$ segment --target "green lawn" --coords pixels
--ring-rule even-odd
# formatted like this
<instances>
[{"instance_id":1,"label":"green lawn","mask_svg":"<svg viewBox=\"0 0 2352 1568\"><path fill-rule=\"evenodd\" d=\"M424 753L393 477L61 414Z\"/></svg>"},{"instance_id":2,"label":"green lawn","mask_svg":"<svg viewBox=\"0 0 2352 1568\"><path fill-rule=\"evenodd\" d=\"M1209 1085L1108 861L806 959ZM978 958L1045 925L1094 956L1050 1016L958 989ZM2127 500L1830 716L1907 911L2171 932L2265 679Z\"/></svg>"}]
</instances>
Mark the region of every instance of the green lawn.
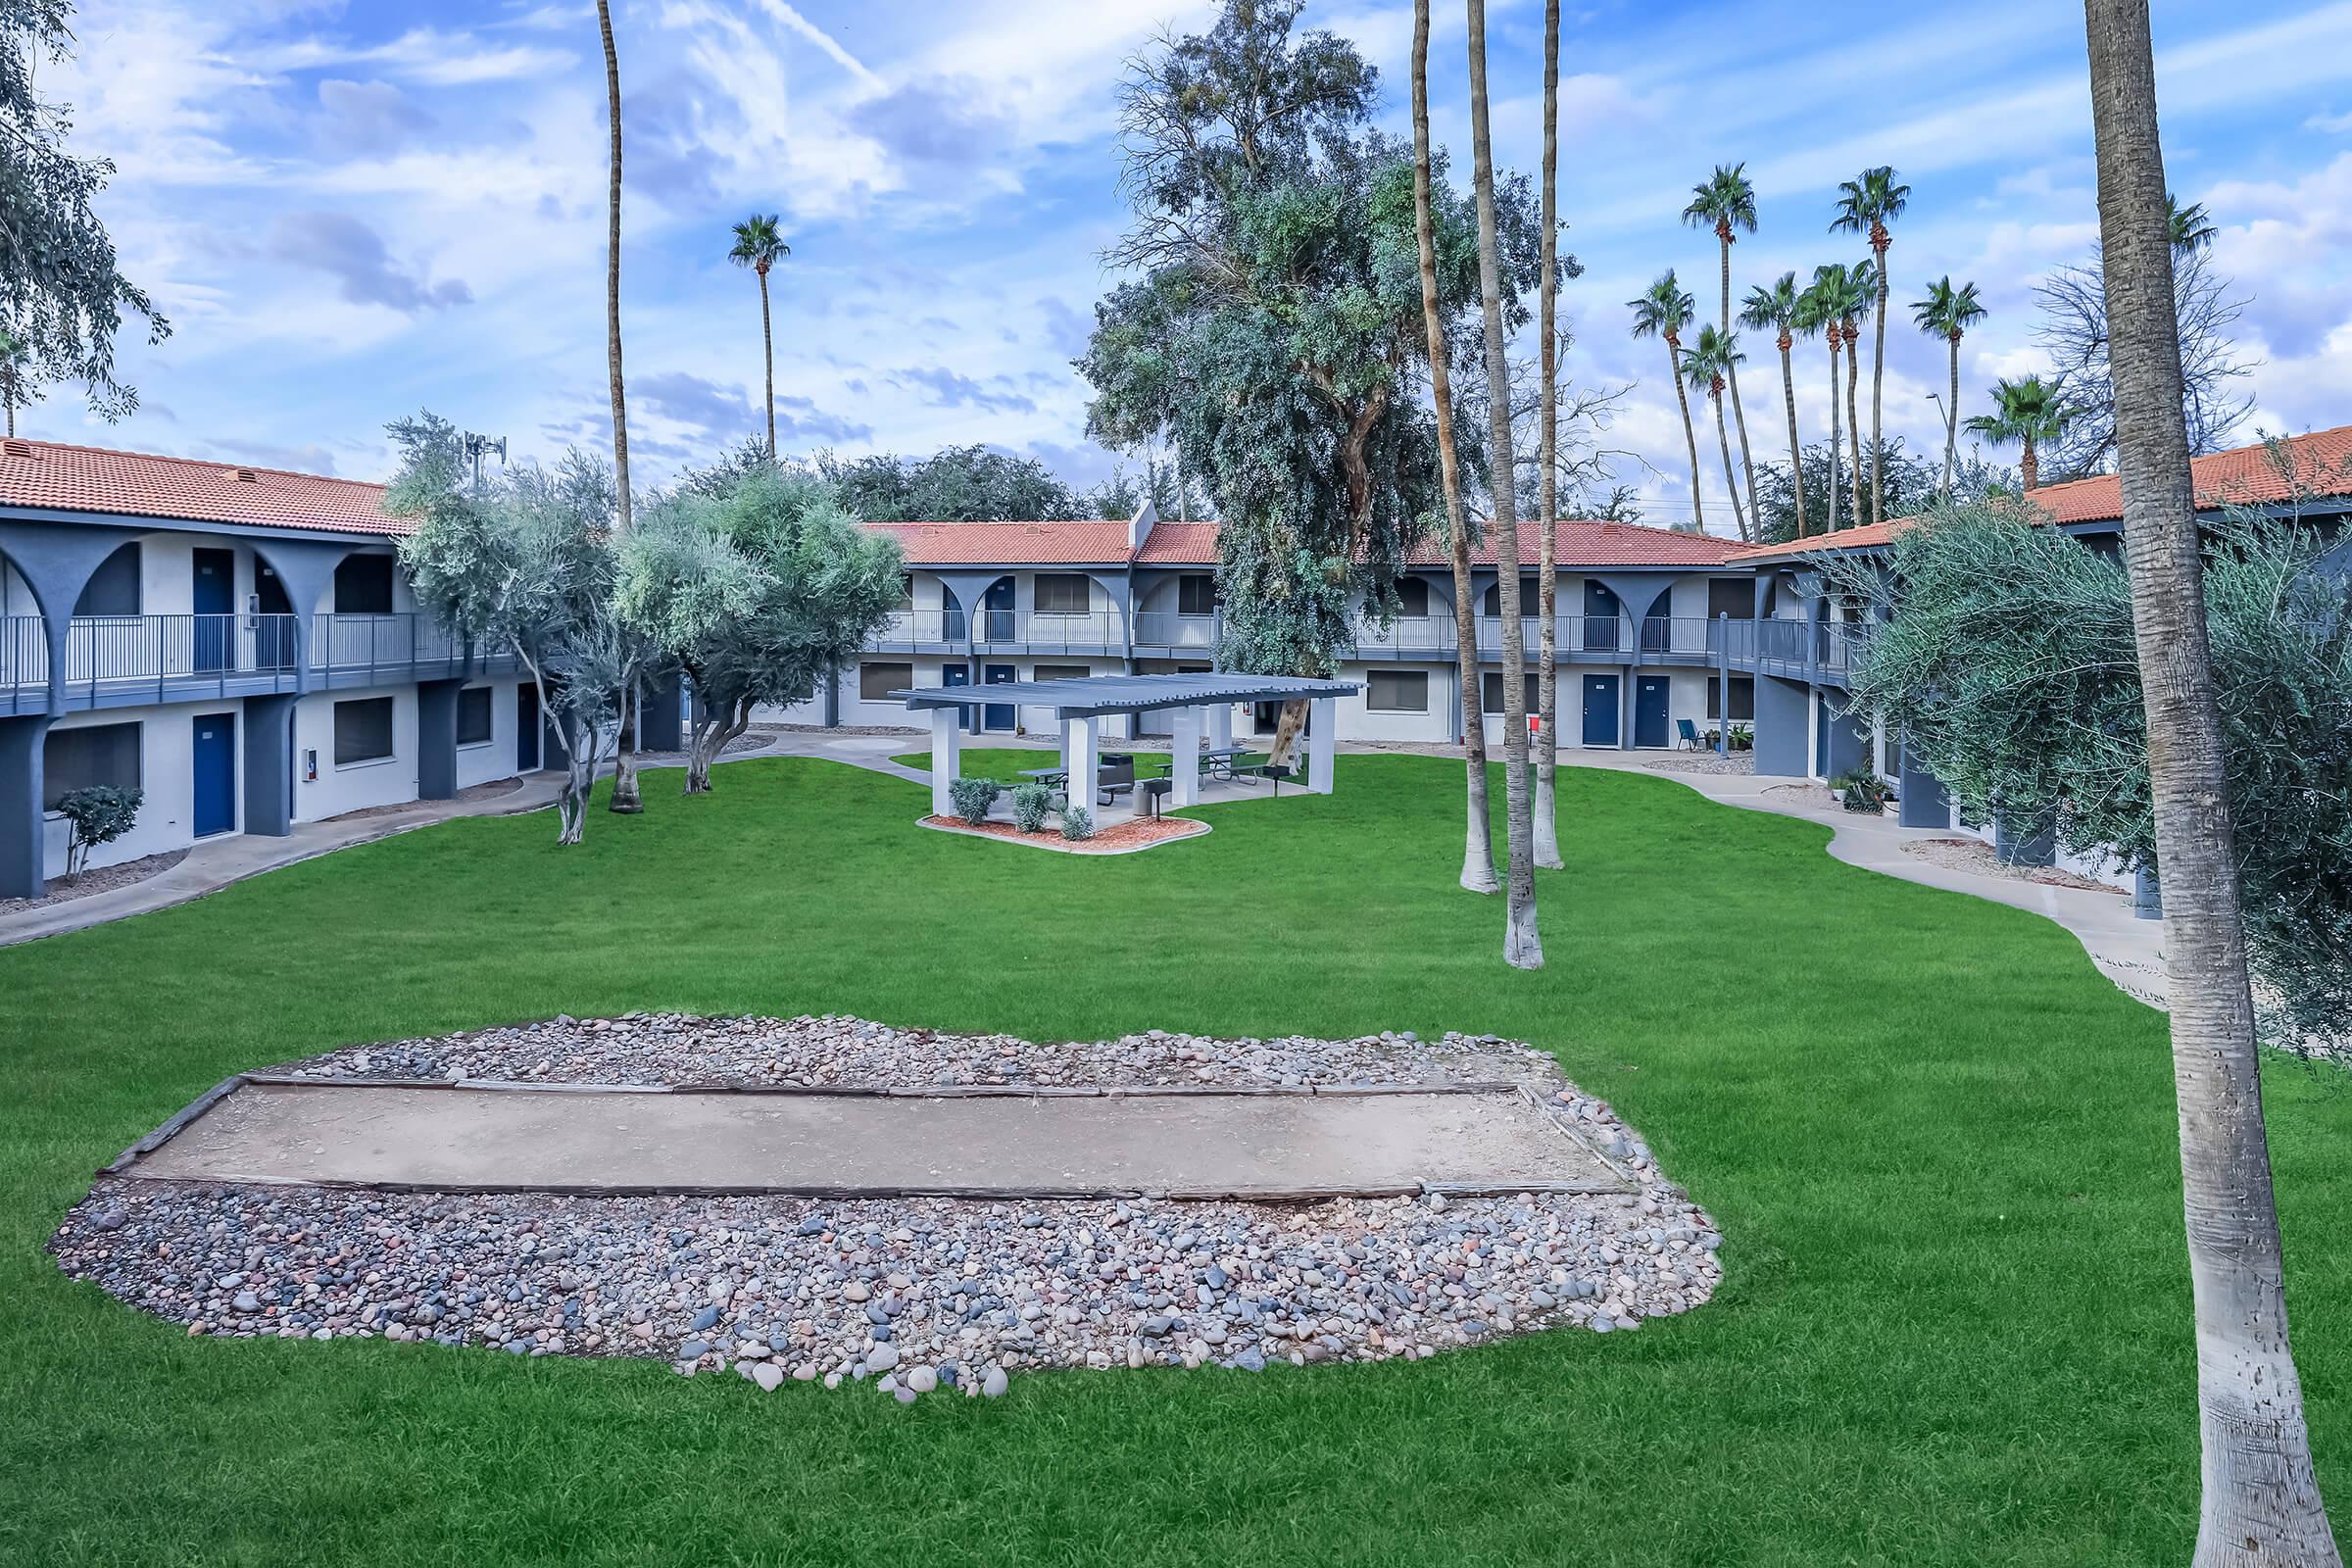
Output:
<instances>
[{"instance_id":1,"label":"green lawn","mask_svg":"<svg viewBox=\"0 0 2352 1568\"><path fill-rule=\"evenodd\" d=\"M1664 778L1563 769L1565 871L1541 878L1548 968L1517 975L1499 963L1500 906L1457 891L1460 773L1433 759L1348 756L1337 795L1206 808L1215 835L1136 858L1053 857L913 828L921 787L808 760L731 762L710 798L679 800L676 773L648 773L643 818L593 817L585 847L559 852L546 817L464 820L290 867L186 907L1 953L0 1559L12 1563L1156 1563L2026 1564L2185 1560L2197 1489L2193 1356L2163 1023L2105 983L2064 930L2014 910L1874 876L1828 859L1821 827L1713 806ZM664 1009L858 1012L893 1021L1067 1038L1157 1026L1216 1032L1491 1031L1535 1039L1626 1113L1726 1230L1727 1284L1710 1306L1623 1335L1548 1334L1414 1364L1240 1373L1030 1375L1000 1402L930 1398L907 1410L870 1394L676 1377L663 1366L396 1346L194 1340L56 1275L40 1245L94 1167L225 1073L336 1045L535 1016ZM2352 1089L2282 1063L2267 1082L2295 1321L2325 1487L2352 1500Z\"/></svg>"}]
</instances>

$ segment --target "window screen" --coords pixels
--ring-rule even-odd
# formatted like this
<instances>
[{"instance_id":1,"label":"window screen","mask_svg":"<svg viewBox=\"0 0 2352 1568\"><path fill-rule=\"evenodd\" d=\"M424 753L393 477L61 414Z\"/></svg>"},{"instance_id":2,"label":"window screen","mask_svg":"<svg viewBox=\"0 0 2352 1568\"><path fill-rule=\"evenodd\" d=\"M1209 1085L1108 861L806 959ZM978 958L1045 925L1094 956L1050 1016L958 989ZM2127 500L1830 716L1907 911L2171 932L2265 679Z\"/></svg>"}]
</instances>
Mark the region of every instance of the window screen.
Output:
<instances>
[{"instance_id":1,"label":"window screen","mask_svg":"<svg viewBox=\"0 0 2352 1568\"><path fill-rule=\"evenodd\" d=\"M489 743L493 737L493 691L487 686L462 689L457 700L457 744L463 746Z\"/></svg>"},{"instance_id":2,"label":"window screen","mask_svg":"<svg viewBox=\"0 0 2352 1568\"><path fill-rule=\"evenodd\" d=\"M355 555L347 558L337 566L334 577L334 603L336 613L390 614L393 609L392 579L393 560L389 555Z\"/></svg>"},{"instance_id":3,"label":"window screen","mask_svg":"<svg viewBox=\"0 0 2352 1568\"><path fill-rule=\"evenodd\" d=\"M1036 613L1049 614L1084 613L1090 609L1089 580L1082 574L1039 574L1034 581L1034 605Z\"/></svg>"},{"instance_id":4,"label":"window screen","mask_svg":"<svg viewBox=\"0 0 2352 1568\"><path fill-rule=\"evenodd\" d=\"M1426 617L1430 612L1430 596L1428 583L1422 579L1404 578L1397 581L1396 585L1399 602L1399 614L1410 617Z\"/></svg>"},{"instance_id":5,"label":"window screen","mask_svg":"<svg viewBox=\"0 0 2352 1568\"><path fill-rule=\"evenodd\" d=\"M1423 712L1428 711L1428 673L1422 670L1376 670L1368 671L1367 709L1375 711Z\"/></svg>"},{"instance_id":6,"label":"window screen","mask_svg":"<svg viewBox=\"0 0 2352 1568\"><path fill-rule=\"evenodd\" d=\"M1207 574L1187 574L1180 577L1178 587L1178 613L1186 615L1205 616L1213 613L1215 603L1215 578Z\"/></svg>"},{"instance_id":7,"label":"window screen","mask_svg":"<svg viewBox=\"0 0 2352 1568\"><path fill-rule=\"evenodd\" d=\"M1497 714L1503 712L1504 693L1501 673L1497 672L1487 672L1482 678L1482 703L1487 713ZM1535 673L1524 676L1525 710L1531 715L1540 711L1540 676Z\"/></svg>"},{"instance_id":8,"label":"window screen","mask_svg":"<svg viewBox=\"0 0 2352 1568\"><path fill-rule=\"evenodd\" d=\"M1090 678L1093 672L1090 666L1083 664L1055 664L1040 663L1035 665L1032 678L1038 681Z\"/></svg>"},{"instance_id":9,"label":"window screen","mask_svg":"<svg viewBox=\"0 0 2352 1568\"><path fill-rule=\"evenodd\" d=\"M1731 718L1736 721L1754 719L1754 678L1747 676L1732 676L1730 681L1731 691ZM1721 719L1720 710L1722 701L1720 682L1710 677L1706 682L1707 698L1706 716L1710 719Z\"/></svg>"},{"instance_id":10,"label":"window screen","mask_svg":"<svg viewBox=\"0 0 2352 1568\"><path fill-rule=\"evenodd\" d=\"M911 662L862 662L859 666L859 695L862 702L889 702L891 691L910 689L914 686Z\"/></svg>"},{"instance_id":11,"label":"window screen","mask_svg":"<svg viewBox=\"0 0 2352 1568\"><path fill-rule=\"evenodd\" d=\"M1708 583L1708 619L1726 615L1734 619L1753 619L1755 614L1755 596L1753 583L1749 581L1714 579Z\"/></svg>"},{"instance_id":12,"label":"window screen","mask_svg":"<svg viewBox=\"0 0 2352 1568\"><path fill-rule=\"evenodd\" d=\"M337 767L384 760L393 757L393 699L384 697L338 702L334 707L334 760Z\"/></svg>"},{"instance_id":13,"label":"window screen","mask_svg":"<svg viewBox=\"0 0 2352 1568\"><path fill-rule=\"evenodd\" d=\"M54 810L62 797L78 789L103 786L123 789L139 788L141 780L141 724L134 722L50 730L43 744L43 809Z\"/></svg>"}]
</instances>

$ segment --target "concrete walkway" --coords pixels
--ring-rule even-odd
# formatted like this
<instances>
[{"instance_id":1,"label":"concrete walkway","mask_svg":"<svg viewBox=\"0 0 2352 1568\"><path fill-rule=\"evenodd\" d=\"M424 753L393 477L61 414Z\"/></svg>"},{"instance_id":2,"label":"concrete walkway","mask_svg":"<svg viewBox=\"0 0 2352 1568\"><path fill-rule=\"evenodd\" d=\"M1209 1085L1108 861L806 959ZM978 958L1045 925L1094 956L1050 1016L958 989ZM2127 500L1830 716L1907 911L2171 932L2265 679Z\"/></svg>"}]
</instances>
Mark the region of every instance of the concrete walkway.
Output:
<instances>
[{"instance_id":1,"label":"concrete walkway","mask_svg":"<svg viewBox=\"0 0 2352 1568\"><path fill-rule=\"evenodd\" d=\"M130 1177L362 1185L405 1190L749 1193L879 1197L918 1194L1004 1198L1350 1196L1420 1192L1621 1192L1632 1186L1530 1094L1508 1085L1470 1090L1205 1091L1017 1094L632 1091L582 1086L434 1086L276 1081L241 1083L127 1167Z\"/></svg>"}]
</instances>

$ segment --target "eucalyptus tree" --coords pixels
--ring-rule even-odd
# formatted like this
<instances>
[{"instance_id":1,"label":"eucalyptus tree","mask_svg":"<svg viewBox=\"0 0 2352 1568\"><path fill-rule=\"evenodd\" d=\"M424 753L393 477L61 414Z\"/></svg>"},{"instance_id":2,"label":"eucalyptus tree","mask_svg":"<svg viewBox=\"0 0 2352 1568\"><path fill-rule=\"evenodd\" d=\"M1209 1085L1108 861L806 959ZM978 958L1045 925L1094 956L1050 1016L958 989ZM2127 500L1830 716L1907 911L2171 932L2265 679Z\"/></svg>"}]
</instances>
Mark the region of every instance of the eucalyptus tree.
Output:
<instances>
[{"instance_id":1,"label":"eucalyptus tree","mask_svg":"<svg viewBox=\"0 0 2352 1568\"><path fill-rule=\"evenodd\" d=\"M1960 346L1966 329L1984 318L1986 314L1974 281L1955 287L1947 274L1930 286L1926 297L1913 304L1916 324L1926 334L1946 338L1949 355L1948 402L1945 411L1946 436L1942 490L1947 499L1951 496L1956 460L1956 440L1960 415Z\"/></svg>"},{"instance_id":2,"label":"eucalyptus tree","mask_svg":"<svg viewBox=\"0 0 2352 1568\"><path fill-rule=\"evenodd\" d=\"M1683 385L1681 331L1692 321L1694 303L1691 295L1680 288L1674 270L1670 269L1628 305L1634 313L1633 336L1637 339L1652 336L1662 338L1669 356L1670 382L1676 389L1685 430L1690 476L1692 529L1703 531L1703 512L1694 426Z\"/></svg>"},{"instance_id":3,"label":"eucalyptus tree","mask_svg":"<svg viewBox=\"0 0 2352 1568\"><path fill-rule=\"evenodd\" d=\"M1522 559L1515 497L1505 341L1506 301L1491 138L1484 0L1468 0L1468 51L1479 272L1489 391L1490 460L1503 674L1506 823L1506 922L1503 953L1507 964L1525 970L1543 966L1535 889L1524 680L1525 656L1519 581Z\"/></svg>"},{"instance_id":4,"label":"eucalyptus tree","mask_svg":"<svg viewBox=\"0 0 2352 1568\"><path fill-rule=\"evenodd\" d=\"M1838 529L1838 494L1841 460L1841 431L1838 393L1839 353L1841 340L1836 302L1840 285L1836 275L1842 270L1841 266L1816 267L1813 281L1798 295L1797 333L1809 337L1818 333L1825 337L1829 354L1829 405L1831 423L1829 446L1830 483L1828 489L1824 531L1835 532Z\"/></svg>"},{"instance_id":5,"label":"eucalyptus tree","mask_svg":"<svg viewBox=\"0 0 2352 1568\"><path fill-rule=\"evenodd\" d=\"M115 169L108 160L76 158L64 145L72 127L71 107L46 99L34 87L40 64L62 65L72 54L71 0L0 0L0 321L18 349L8 364L9 417L43 382L79 381L92 411L110 421L137 408L137 394L115 376L114 340L127 313L146 320L150 344L164 341L172 329L146 293L122 276L113 243L93 205Z\"/></svg>"},{"instance_id":6,"label":"eucalyptus tree","mask_svg":"<svg viewBox=\"0 0 2352 1568\"><path fill-rule=\"evenodd\" d=\"M1690 226L1711 228L1719 240L1721 286L1720 330L1728 337L1733 331L1731 254L1739 229L1753 234L1757 227L1755 193L1741 164L1717 167L1707 180L1693 187L1693 197L1681 216ZM1727 377L1747 492L1748 511L1753 514L1755 479L1736 370ZM1733 482L1727 469L1727 485Z\"/></svg>"},{"instance_id":7,"label":"eucalyptus tree","mask_svg":"<svg viewBox=\"0 0 2352 1568\"><path fill-rule=\"evenodd\" d=\"M1770 286L1752 287L1739 318L1740 324L1757 331L1772 330L1781 362L1791 472L1802 463L1794 391L1791 351L1795 334L1806 318L1794 271L1786 272ZM1750 473L1751 518L1757 533L1761 533L1760 502ZM1805 532L1802 487L1796 490L1796 533L1801 538Z\"/></svg>"},{"instance_id":8,"label":"eucalyptus tree","mask_svg":"<svg viewBox=\"0 0 2352 1568\"><path fill-rule=\"evenodd\" d=\"M1997 446L2020 445L2023 489L2030 494L2038 484L2038 454L2041 446L2061 438L2074 415L2063 401L2058 389L2043 381L2037 373L2018 378L2001 378L1992 389L1994 413L1970 417L1967 428Z\"/></svg>"},{"instance_id":9,"label":"eucalyptus tree","mask_svg":"<svg viewBox=\"0 0 2352 1568\"><path fill-rule=\"evenodd\" d=\"M1694 346L1684 354L1683 379L1712 400L1728 488L1731 492L1736 526L1742 541L1753 542L1754 537L1747 514L1742 507L1731 461L1731 453L1724 414L1724 392L1735 366L1743 359L1734 337L1711 325L1701 327Z\"/></svg>"},{"instance_id":10,"label":"eucalyptus tree","mask_svg":"<svg viewBox=\"0 0 2352 1568\"><path fill-rule=\"evenodd\" d=\"M1866 233L1873 257L1871 280L1875 290L1876 322L1875 326L1871 439L1874 453L1879 450L1883 431L1883 381L1888 296L1886 258L1891 239L1888 224L1906 209L1911 187L1898 182L1890 166L1867 168L1856 179L1841 183L1838 212L1830 230ZM1870 521L1877 522L1885 518L1883 471L1874 466L1872 481L1873 504ZM1849 328L1849 350L1854 340Z\"/></svg>"},{"instance_id":11,"label":"eucalyptus tree","mask_svg":"<svg viewBox=\"0 0 2352 1568\"><path fill-rule=\"evenodd\" d=\"M779 233L779 216L755 214L733 226L734 243L728 253L728 261L753 270L758 279L761 311L765 387L764 405L768 455L771 461L776 457L775 413L772 335L768 276L775 262L792 254Z\"/></svg>"},{"instance_id":12,"label":"eucalyptus tree","mask_svg":"<svg viewBox=\"0 0 2352 1568\"><path fill-rule=\"evenodd\" d=\"M1559 0L1545 0L1543 148L1540 204L1541 241L1539 298L1540 366L1539 506L1539 714L1531 855L1536 867L1563 869L1557 835L1556 785L1558 742L1557 615L1558 359L1561 345L1555 322L1558 220L1557 215Z\"/></svg>"},{"instance_id":13,"label":"eucalyptus tree","mask_svg":"<svg viewBox=\"0 0 2352 1568\"><path fill-rule=\"evenodd\" d=\"M1460 884L1470 891L1489 894L1499 890L1494 863L1483 702L1479 669L1469 530L1464 516L1460 465L1455 446L1446 316L1441 307L1433 213L1428 86L1430 0L1415 0L1411 78L1416 245L1435 419L1434 425L1450 558L1459 694L1466 779L1466 838Z\"/></svg>"},{"instance_id":14,"label":"eucalyptus tree","mask_svg":"<svg viewBox=\"0 0 2352 1568\"><path fill-rule=\"evenodd\" d=\"M2288 1337L2283 1252L2269 1156L2222 719L2217 705L2184 394L2147 0L2085 0L2105 294L2109 308L2124 533L2149 749L2149 785L2159 868L2197 1354L2203 1479L2196 1563L2339 1565L2312 1459L2301 1387Z\"/></svg>"}]
</instances>

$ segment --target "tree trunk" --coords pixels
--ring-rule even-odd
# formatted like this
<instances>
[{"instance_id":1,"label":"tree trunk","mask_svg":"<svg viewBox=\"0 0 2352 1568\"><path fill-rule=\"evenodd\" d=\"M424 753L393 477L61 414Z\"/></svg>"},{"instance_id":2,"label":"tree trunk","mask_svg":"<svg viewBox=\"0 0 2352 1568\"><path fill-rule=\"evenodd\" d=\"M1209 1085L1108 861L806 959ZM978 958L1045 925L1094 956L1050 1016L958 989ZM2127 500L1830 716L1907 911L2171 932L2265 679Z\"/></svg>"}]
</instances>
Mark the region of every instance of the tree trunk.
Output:
<instances>
[{"instance_id":1,"label":"tree trunk","mask_svg":"<svg viewBox=\"0 0 2352 1568\"><path fill-rule=\"evenodd\" d=\"M1736 479L1731 465L1731 454L1724 412L1724 398L1718 390L1712 397L1727 479L1727 486L1731 491L1736 526L1742 541L1752 542L1748 523L1740 505Z\"/></svg>"},{"instance_id":2,"label":"tree trunk","mask_svg":"<svg viewBox=\"0 0 2352 1568\"><path fill-rule=\"evenodd\" d=\"M1468 0L1468 44L1479 255L1489 386L1495 546L1502 632L1505 759L1507 916L1503 950L1506 963L1519 968L1539 968L1544 964L1536 911L1524 685L1525 652L1519 589L1520 556L1496 230L1487 72L1484 0Z\"/></svg>"},{"instance_id":3,"label":"tree trunk","mask_svg":"<svg viewBox=\"0 0 2352 1568\"><path fill-rule=\"evenodd\" d=\"M642 701L633 681L622 689L615 734L614 777L608 809L619 814L639 814L644 809L634 753L641 742Z\"/></svg>"},{"instance_id":4,"label":"tree trunk","mask_svg":"<svg viewBox=\"0 0 2352 1568\"><path fill-rule=\"evenodd\" d=\"M1726 369L1737 429L1740 439L1740 456L1747 493L1746 507L1748 515L1756 515L1754 470L1735 366L1727 365ZM1721 328L1727 345L1732 341L1733 323L1731 308L1731 231L1728 221L1718 221L1721 261L1722 318ZM1736 513L1738 509L1738 485L1727 464L1727 487L1734 489ZM1742 530L1743 541L1750 536Z\"/></svg>"},{"instance_id":5,"label":"tree trunk","mask_svg":"<svg viewBox=\"0 0 2352 1568\"><path fill-rule=\"evenodd\" d=\"M772 333L767 270L763 265L758 274L761 307L766 398L765 405L768 458L772 464L777 457L773 380L773 362Z\"/></svg>"},{"instance_id":6,"label":"tree trunk","mask_svg":"<svg viewBox=\"0 0 2352 1568\"><path fill-rule=\"evenodd\" d=\"M747 697L726 704L723 710L700 702L690 726L690 739L685 795L711 793L710 773L712 764L732 743L747 731L754 704Z\"/></svg>"},{"instance_id":7,"label":"tree trunk","mask_svg":"<svg viewBox=\"0 0 2352 1568\"><path fill-rule=\"evenodd\" d=\"M1540 551L1539 714L1534 804L1532 809L1532 858L1536 867L1563 869L1556 823L1557 723L1557 592L1556 538L1557 507L1556 444L1558 341L1555 324L1556 256L1557 118L1559 0L1545 0L1545 39L1540 302Z\"/></svg>"},{"instance_id":8,"label":"tree trunk","mask_svg":"<svg viewBox=\"0 0 2352 1568\"><path fill-rule=\"evenodd\" d=\"M2030 494L2037 485L2037 453L2034 438L2029 434L2024 437L2022 445L2021 471L2021 489Z\"/></svg>"},{"instance_id":9,"label":"tree trunk","mask_svg":"<svg viewBox=\"0 0 2352 1568\"><path fill-rule=\"evenodd\" d=\"M2125 543L2147 726L2149 778L2159 866L2188 1251L2196 1327L2203 1485L2195 1565L2338 1565L2310 1451L2302 1393L2289 1343L2281 1245L2269 1161L2221 724L2216 709L2186 426L2147 0L2086 0L2085 7Z\"/></svg>"},{"instance_id":10,"label":"tree trunk","mask_svg":"<svg viewBox=\"0 0 2352 1568\"><path fill-rule=\"evenodd\" d=\"M1427 87L1430 0L1415 0L1415 30L1412 63L1412 115L1414 131L1416 221L1422 300L1430 362L1442 485L1447 515L1466 772L1466 840L1460 885L1471 891L1489 895L1499 890L1493 859L1487 769L1472 596L1469 540L1461 504L1458 466L1451 417L1449 374L1443 323L1439 313L1431 205L1431 162Z\"/></svg>"},{"instance_id":11,"label":"tree trunk","mask_svg":"<svg viewBox=\"0 0 2352 1568\"><path fill-rule=\"evenodd\" d=\"M1872 448L1871 453L1872 519L1874 523L1884 520L1882 404L1885 342L1889 291L1886 266L1886 245L1876 245L1878 281L1874 353Z\"/></svg>"},{"instance_id":12,"label":"tree trunk","mask_svg":"<svg viewBox=\"0 0 2352 1568\"><path fill-rule=\"evenodd\" d=\"M1784 397L1788 419L1792 483L1795 505L1797 537L1803 537L1806 531L1804 495L1802 483L1799 436L1794 399L1791 350L1792 338L1784 329L1778 343L1784 370ZM1755 520L1757 531L1761 532L1762 520L1759 513Z\"/></svg>"},{"instance_id":13,"label":"tree trunk","mask_svg":"<svg viewBox=\"0 0 2352 1568\"><path fill-rule=\"evenodd\" d=\"M1827 532L1834 533L1838 529L1838 494L1840 487L1840 470L1842 435L1838 381L1838 348L1839 333L1838 323L1832 322L1828 329L1830 344L1832 440L1830 444L1830 481L1827 500L1828 504ZM1801 470L1797 479L1801 491Z\"/></svg>"},{"instance_id":14,"label":"tree trunk","mask_svg":"<svg viewBox=\"0 0 2352 1568\"><path fill-rule=\"evenodd\" d=\"M1671 382L1676 388L1685 430L1691 478L1692 523L1694 530L1704 532L1703 512L1700 496L1700 478L1693 424L1683 379L1679 344L1675 334L1667 334L1665 340L1669 351Z\"/></svg>"},{"instance_id":15,"label":"tree trunk","mask_svg":"<svg viewBox=\"0 0 2352 1568\"><path fill-rule=\"evenodd\" d=\"M1960 333L1954 332L1949 335L1949 400L1947 412L1947 440L1943 481L1943 492L1947 506L1954 501L1953 491L1956 467L1956 437L1959 413L1960 373Z\"/></svg>"},{"instance_id":16,"label":"tree trunk","mask_svg":"<svg viewBox=\"0 0 2352 1568\"><path fill-rule=\"evenodd\" d=\"M610 0L596 0L606 67L610 122L608 265L607 272L608 351L617 495L617 526L624 533L632 524L632 501L629 475L619 306L622 167L621 100L616 52L611 19Z\"/></svg>"},{"instance_id":17,"label":"tree trunk","mask_svg":"<svg viewBox=\"0 0 2352 1568\"><path fill-rule=\"evenodd\" d=\"M1863 479L1864 456L1860 440L1860 428L1856 397L1858 384L1858 327L1849 325L1845 333L1847 371L1846 395L1848 434L1853 446L1851 475L1852 499L1852 516L1857 526L1866 520L1863 502Z\"/></svg>"}]
</instances>

